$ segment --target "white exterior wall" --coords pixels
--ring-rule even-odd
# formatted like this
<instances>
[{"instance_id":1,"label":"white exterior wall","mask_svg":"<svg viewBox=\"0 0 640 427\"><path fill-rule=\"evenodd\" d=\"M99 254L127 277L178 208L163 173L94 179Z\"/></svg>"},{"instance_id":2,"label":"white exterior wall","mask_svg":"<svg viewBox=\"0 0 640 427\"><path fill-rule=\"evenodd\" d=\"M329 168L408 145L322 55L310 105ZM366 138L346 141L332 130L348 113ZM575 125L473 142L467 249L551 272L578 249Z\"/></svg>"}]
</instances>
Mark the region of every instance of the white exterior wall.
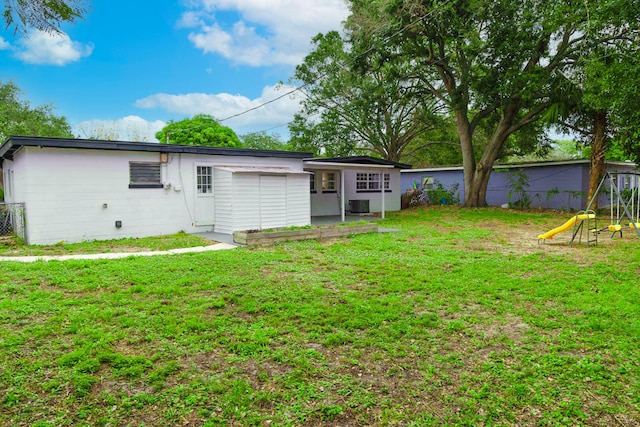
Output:
<instances>
[{"instance_id":1,"label":"white exterior wall","mask_svg":"<svg viewBox=\"0 0 640 427\"><path fill-rule=\"evenodd\" d=\"M233 225L229 228L228 184L216 187L215 177L223 175L214 173L215 216L220 214L221 223L217 226L196 227L195 222L195 165L244 166L286 167L302 172L302 160L281 158L260 158L245 156L214 156L183 154L170 154L168 164L161 166L165 188L129 189L129 161L159 162L159 153L143 152L44 148L25 147L14 155L14 162L4 162L13 172L14 190L13 201L26 203L27 242L31 244L51 244L61 241L72 242L169 234L179 232L215 231L226 232L241 229L237 224L251 221L238 221L233 215L241 212L243 196L254 191L256 187L242 187L243 179L233 183L233 198L231 202ZM255 213L255 206L245 206L246 214ZM114 221L122 221L122 228L116 228Z\"/></svg>"},{"instance_id":2,"label":"white exterior wall","mask_svg":"<svg viewBox=\"0 0 640 427\"><path fill-rule=\"evenodd\" d=\"M344 171L345 179L345 209L349 209L349 200L369 200L370 212L382 212L382 196L381 191L371 192L358 192L356 189L356 174L365 172L368 173L382 173L390 175L389 191L385 192L385 211L396 211L401 209L400 174L400 169L381 169L369 168L359 170L349 169Z\"/></svg>"},{"instance_id":3,"label":"white exterior wall","mask_svg":"<svg viewBox=\"0 0 640 427\"><path fill-rule=\"evenodd\" d=\"M302 226L310 224L311 208L309 186L309 176L305 174L306 175L287 175L287 221L289 226Z\"/></svg>"}]
</instances>

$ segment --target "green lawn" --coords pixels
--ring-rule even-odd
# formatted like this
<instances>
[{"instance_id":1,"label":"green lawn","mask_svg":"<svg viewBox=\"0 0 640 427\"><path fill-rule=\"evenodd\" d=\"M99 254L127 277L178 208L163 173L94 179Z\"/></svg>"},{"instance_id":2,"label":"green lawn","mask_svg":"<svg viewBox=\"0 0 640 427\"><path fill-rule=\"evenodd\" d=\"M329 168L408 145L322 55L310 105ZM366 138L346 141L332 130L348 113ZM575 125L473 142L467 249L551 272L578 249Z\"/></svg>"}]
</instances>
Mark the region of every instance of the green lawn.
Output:
<instances>
[{"instance_id":1,"label":"green lawn","mask_svg":"<svg viewBox=\"0 0 640 427\"><path fill-rule=\"evenodd\" d=\"M28 246L20 239L15 236L0 238L0 256L51 256L64 255L121 252L161 251L179 248L212 245L212 241L182 232L172 235L141 238L129 238L106 241L90 241L70 244L63 242L53 245L36 245Z\"/></svg>"},{"instance_id":2,"label":"green lawn","mask_svg":"<svg viewBox=\"0 0 640 427\"><path fill-rule=\"evenodd\" d=\"M379 224L400 232L365 235L328 242L306 241L265 248L113 260L18 263L0 263L0 425L221 425L337 425L341 426L430 425L571 425L634 426L640 424L640 239L627 232L622 239L611 240L605 232L598 247L568 246L569 235L564 232L547 245L537 245L536 235L563 223L569 216L496 210L460 210L453 208L427 208L399 213Z\"/></svg>"}]
</instances>

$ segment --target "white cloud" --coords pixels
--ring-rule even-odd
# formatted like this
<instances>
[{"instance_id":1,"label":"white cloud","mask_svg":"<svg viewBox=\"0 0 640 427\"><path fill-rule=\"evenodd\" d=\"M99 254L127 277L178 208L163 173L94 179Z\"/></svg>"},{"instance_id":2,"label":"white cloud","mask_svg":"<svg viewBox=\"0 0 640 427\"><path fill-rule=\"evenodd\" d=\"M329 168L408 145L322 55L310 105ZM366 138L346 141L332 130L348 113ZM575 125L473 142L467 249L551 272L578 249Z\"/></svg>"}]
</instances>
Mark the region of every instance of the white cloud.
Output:
<instances>
[{"instance_id":1,"label":"white cloud","mask_svg":"<svg viewBox=\"0 0 640 427\"><path fill-rule=\"evenodd\" d=\"M11 45L1 37L0 38L0 50L4 50L12 48L11 47Z\"/></svg>"},{"instance_id":2,"label":"white cloud","mask_svg":"<svg viewBox=\"0 0 640 427\"><path fill-rule=\"evenodd\" d=\"M202 13L195 11L187 11L182 14L176 25L177 28L190 28L205 25L204 21L202 18Z\"/></svg>"},{"instance_id":3,"label":"white cloud","mask_svg":"<svg viewBox=\"0 0 640 427\"><path fill-rule=\"evenodd\" d=\"M152 142L156 142L155 133L161 130L166 124L165 122L158 120L150 122L138 116L128 116L115 120L105 120L97 119L80 122L75 125L75 132L79 138L129 141Z\"/></svg>"},{"instance_id":4,"label":"white cloud","mask_svg":"<svg viewBox=\"0 0 640 427\"><path fill-rule=\"evenodd\" d=\"M65 34L48 33L41 31L35 30L30 32L28 37L20 41L15 56L26 63L37 64L45 64L61 66L77 61L81 58L90 55L93 50L93 45L84 45L78 42L72 41L69 36Z\"/></svg>"},{"instance_id":5,"label":"white cloud","mask_svg":"<svg viewBox=\"0 0 640 427\"><path fill-rule=\"evenodd\" d=\"M311 38L318 33L341 29L341 23L348 15L348 9L343 0L239 0L193 0L192 9L184 13L178 23L180 27L195 28L188 37L194 45L206 53L218 54L235 63L256 66L280 64L293 65L299 64L311 48ZM216 12L237 12L238 18L232 23L216 18Z\"/></svg>"},{"instance_id":6,"label":"white cloud","mask_svg":"<svg viewBox=\"0 0 640 427\"><path fill-rule=\"evenodd\" d=\"M288 86L268 86L263 89L260 97L253 99L240 95L233 95L226 93L213 94L195 93L175 95L163 93L155 94L136 101L134 105L137 107L150 109L155 108L181 115L176 120L202 113L209 114L218 119L224 119L257 107L267 102L284 95L282 99L236 117L225 120L223 124L232 128L239 133L264 130L289 123L299 109L300 97L298 92L287 94L296 88Z\"/></svg>"}]
</instances>

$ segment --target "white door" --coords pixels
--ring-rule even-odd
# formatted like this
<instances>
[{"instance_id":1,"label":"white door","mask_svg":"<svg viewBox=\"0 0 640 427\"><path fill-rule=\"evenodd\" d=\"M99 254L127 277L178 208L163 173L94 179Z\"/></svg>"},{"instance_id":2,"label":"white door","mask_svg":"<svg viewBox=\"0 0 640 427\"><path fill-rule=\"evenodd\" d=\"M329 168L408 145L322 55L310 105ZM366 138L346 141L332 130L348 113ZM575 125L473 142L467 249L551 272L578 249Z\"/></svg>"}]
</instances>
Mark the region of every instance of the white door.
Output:
<instances>
[{"instance_id":1,"label":"white door","mask_svg":"<svg viewBox=\"0 0 640 427\"><path fill-rule=\"evenodd\" d=\"M213 181L213 167L208 165L196 165L195 172L196 179L195 184L195 226L214 225L215 215L215 205Z\"/></svg>"},{"instance_id":2,"label":"white door","mask_svg":"<svg viewBox=\"0 0 640 427\"><path fill-rule=\"evenodd\" d=\"M270 228L287 227L287 199L286 176L260 175L260 223L262 229Z\"/></svg>"},{"instance_id":3,"label":"white door","mask_svg":"<svg viewBox=\"0 0 640 427\"><path fill-rule=\"evenodd\" d=\"M333 216L341 214L340 183L340 171L315 171L314 186L311 195L311 216Z\"/></svg>"}]
</instances>

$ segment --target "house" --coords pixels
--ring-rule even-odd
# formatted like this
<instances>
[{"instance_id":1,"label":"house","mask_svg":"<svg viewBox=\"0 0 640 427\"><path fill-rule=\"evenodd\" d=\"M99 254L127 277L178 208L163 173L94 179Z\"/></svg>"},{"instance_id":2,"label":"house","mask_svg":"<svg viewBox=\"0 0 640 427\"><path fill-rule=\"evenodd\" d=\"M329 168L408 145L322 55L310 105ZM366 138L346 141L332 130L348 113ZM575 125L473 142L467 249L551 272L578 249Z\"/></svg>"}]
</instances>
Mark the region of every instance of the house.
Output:
<instances>
[{"instance_id":1,"label":"house","mask_svg":"<svg viewBox=\"0 0 640 427\"><path fill-rule=\"evenodd\" d=\"M177 232L214 232L226 234L239 230L309 225L313 216L340 216L344 221L345 212L374 213L400 209L400 169L410 166L367 157L312 159L311 153L177 145L151 143L12 136L0 146L0 167L3 171L6 203L23 203L26 225L23 236L28 244L46 244L169 234ZM380 176L384 177L384 193L380 182Z\"/></svg>"},{"instance_id":2,"label":"house","mask_svg":"<svg viewBox=\"0 0 640 427\"><path fill-rule=\"evenodd\" d=\"M488 206L499 206L512 202L516 202L521 198L515 182L518 178L522 178L523 187L532 208L538 208L564 210L578 210L586 208L590 169L590 160L581 159L577 160L540 162L535 163L495 165L489 179L486 197ZM452 167L439 167L405 170L401 170L401 188L403 192L415 187L428 190L439 183L446 189L450 189L457 184L460 203L464 201L464 188L463 169L460 165ZM630 173L636 169L635 163L607 161L606 170L610 172ZM608 204L606 197L602 196L601 203Z\"/></svg>"},{"instance_id":3,"label":"house","mask_svg":"<svg viewBox=\"0 0 640 427\"><path fill-rule=\"evenodd\" d=\"M320 158L306 159L304 163L305 170L310 172L311 208L311 216L340 216L343 222L346 212L357 214L379 213L384 218L385 212L400 210L401 191L400 186L400 171L411 167L410 165L388 161L367 156L352 156L348 157Z\"/></svg>"},{"instance_id":4,"label":"house","mask_svg":"<svg viewBox=\"0 0 640 427\"><path fill-rule=\"evenodd\" d=\"M71 242L168 234L183 231L189 232L210 231L229 234L236 230L306 225L310 223L309 174L303 170L303 159L309 157L310 153L170 145L153 143L121 142L31 137L10 137L0 148L0 159L4 177L6 202L21 202L25 204L26 229L25 240L30 244L50 244L62 241Z\"/></svg>"}]
</instances>

